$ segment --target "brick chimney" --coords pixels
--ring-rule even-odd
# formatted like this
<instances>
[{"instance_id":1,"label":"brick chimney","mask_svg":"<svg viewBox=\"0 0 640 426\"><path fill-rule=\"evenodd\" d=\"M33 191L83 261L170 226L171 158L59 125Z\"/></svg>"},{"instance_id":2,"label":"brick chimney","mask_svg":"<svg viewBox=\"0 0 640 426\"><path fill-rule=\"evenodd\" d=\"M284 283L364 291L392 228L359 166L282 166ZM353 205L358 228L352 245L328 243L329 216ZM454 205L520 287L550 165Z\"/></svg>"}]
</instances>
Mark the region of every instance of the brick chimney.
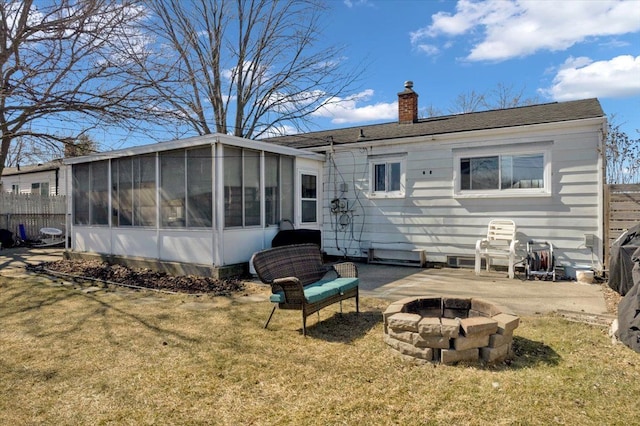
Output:
<instances>
[{"instance_id":1,"label":"brick chimney","mask_svg":"<svg viewBox=\"0 0 640 426\"><path fill-rule=\"evenodd\" d=\"M406 81L404 84L405 88L404 91L398 93L398 99L399 121L400 124L408 124L417 122L418 118L418 94L413 91L413 81Z\"/></svg>"}]
</instances>

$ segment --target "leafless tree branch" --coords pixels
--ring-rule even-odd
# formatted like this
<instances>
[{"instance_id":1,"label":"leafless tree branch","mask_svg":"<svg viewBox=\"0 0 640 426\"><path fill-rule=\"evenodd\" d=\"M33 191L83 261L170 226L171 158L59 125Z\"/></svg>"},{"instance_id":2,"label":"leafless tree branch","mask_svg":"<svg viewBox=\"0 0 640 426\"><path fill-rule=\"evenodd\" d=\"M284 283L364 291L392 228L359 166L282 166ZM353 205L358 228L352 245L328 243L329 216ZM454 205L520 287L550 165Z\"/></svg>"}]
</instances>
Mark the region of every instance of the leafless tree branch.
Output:
<instances>
[{"instance_id":1,"label":"leafless tree branch","mask_svg":"<svg viewBox=\"0 0 640 426\"><path fill-rule=\"evenodd\" d=\"M153 89L157 107L168 114L167 118L179 121L199 134L206 134L215 131L250 138L256 138L285 126L303 128L308 124L307 117L322 106L323 102L344 92L357 81L358 71L345 70L340 49L335 47L323 48L317 46L321 36L320 18L324 10L321 4L314 0L289 0L276 2L269 0L194 0L187 2L176 0L149 0L145 2L156 18L150 20L148 31L155 36L157 42L153 65L137 72L136 77ZM156 78L156 72L169 69L170 78Z\"/></svg>"},{"instance_id":2,"label":"leafless tree branch","mask_svg":"<svg viewBox=\"0 0 640 426\"><path fill-rule=\"evenodd\" d=\"M132 58L144 61L143 38L136 26L147 13L136 0L60 0L43 3L26 0L22 1L5 1L0 3L0 172L5 163L11 146L18 138L28 137L32 143L63 143L83 132L78 122L125 122L137 117L141 107L149 102L144 86L133 84L128 77L133 63Z\"/></svg>"}]
</instances>

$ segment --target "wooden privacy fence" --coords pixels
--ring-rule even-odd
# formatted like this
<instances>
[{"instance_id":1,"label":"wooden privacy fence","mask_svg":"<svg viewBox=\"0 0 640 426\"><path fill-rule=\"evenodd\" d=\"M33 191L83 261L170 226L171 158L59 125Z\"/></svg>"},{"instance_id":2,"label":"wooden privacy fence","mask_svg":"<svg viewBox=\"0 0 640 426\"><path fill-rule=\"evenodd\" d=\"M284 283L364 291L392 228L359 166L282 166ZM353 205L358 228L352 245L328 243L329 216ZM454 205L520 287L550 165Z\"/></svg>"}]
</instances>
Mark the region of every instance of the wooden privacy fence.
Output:
<instances>
[{"instance_id":1,"label":"wooden privacy fence","mask_svg":"<svg viewBox=\"0 0 640 426\"><path fill-rule=\"evenodd\" d=\"M26 233L28 239L37 240L40 236L40 229L46 227L58 228L64 232L66 228L66 196L45 196L30 194L22 194L0 193L0 228L9 230L14 234L14 238L19 237L19 224L24 225Z\"/></svg>"},{"instance_id":2,"label":"wooden privacy fence","mask_svg":"<svg viewBox=\"0 0 640 426\"><path fill-rule=\"evenodd\" d=\"M605 258L608 266L609 253L611 245L624 231L639 223L640 223L640 184L610 184L612 185L605 185L604 197L605 195Z\"/></svg>"}]
</instances>

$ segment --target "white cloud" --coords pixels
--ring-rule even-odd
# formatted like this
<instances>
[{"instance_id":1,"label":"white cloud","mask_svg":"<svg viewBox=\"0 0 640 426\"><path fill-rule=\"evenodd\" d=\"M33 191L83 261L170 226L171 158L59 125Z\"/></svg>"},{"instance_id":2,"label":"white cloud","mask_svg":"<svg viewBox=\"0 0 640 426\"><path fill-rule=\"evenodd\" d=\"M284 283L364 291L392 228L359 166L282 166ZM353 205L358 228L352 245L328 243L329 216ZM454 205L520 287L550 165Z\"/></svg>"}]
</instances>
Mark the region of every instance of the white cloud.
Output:
<instances>
[{"instance_id":1,"label":"white cloud","mask_svg":"<svg viewBox=\"0 0 640 426\"><path fill-rule=\"evenodd\" d=\"M575 57L571 56L566 59L564 63L560 66L560 70L571 69L581 68L593 63L593 59L586 57Z\"/></svg>"},{"instance_id":2,"label":"white cloud","mask_svg":"<svg viewBox=\"0 0 640 426\"><path fill-rule=\"evenodd\" d=\"M487 60L498 61L530 55L540 50L562 51L577 43L596 37L620 35L640 31L640 8L636 1L587 1L583 0L550 2L519 0L508 1L500 0L490 0L478 2L467 0L461 0L457 3L455 14L440 12L432 15L432 24L409 34L414 45L425 44L423 40L443 36L453 37L481 32L483 37L470 49L467 59L473 61L482 61Z\"/></svg>"},{"instance_id":3,"label":"white cloud","mask_svg":"<svg viewBox=\"0 0 640 426\"><path fill-rule=\"evenodd\" d=\"M436 46L432 44L419 44L415 46L418 50L431 56L438 54L441 50Z\"/></svg>"},{"instance_id":4,"label":"white cloud","mask_svg":"<svg viewBox=\"0 0 640 426\"><path fill-rule=\"evenodd\" d=\"M541 94L558 101L596 97L616 98L636 96L640 96L640 56L622 55L607 61L592 61L588 58L568 58L558 71L551 87L538 90Z\"/></svg>"},{"instance_id":5,"label":"white cloud","mask_svg":"<svg viewBox=\"0 0 640 426\"><path fill-rule=\"evenodd\" d=\"M389 103L377 103L372 105L358 106L358 102L366 101L373 96L374 92L371 88L355 95L345 98L329 98L320 109L314 113L314 116L328 118L335 124L354 123L390 119L397 117L397 102Z\"/></svg>"},{"instance_id":6,"label":"white cloud","mask_svg":"<svg viewBox=\"0 0 640 426\"><path fill-rule=\"evenodd\" d=\"M348 8L352 8L356 6L372 6L372 2L371 4L369 0L344 0L343 2Z\"/></svg>"}]
</instances>

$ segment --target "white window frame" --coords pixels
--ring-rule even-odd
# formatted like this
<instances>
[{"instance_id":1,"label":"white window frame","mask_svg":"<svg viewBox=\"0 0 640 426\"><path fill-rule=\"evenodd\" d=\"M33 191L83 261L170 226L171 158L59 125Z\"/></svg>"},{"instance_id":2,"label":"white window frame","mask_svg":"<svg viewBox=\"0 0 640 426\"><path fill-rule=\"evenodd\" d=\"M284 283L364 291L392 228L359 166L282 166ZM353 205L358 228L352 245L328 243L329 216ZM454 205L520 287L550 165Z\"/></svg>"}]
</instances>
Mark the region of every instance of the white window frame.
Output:
<instances>
[{"instance_id":1,"label":"white window frame","mask_svg":"<svg viewBox=\"0 0 640 426\"><path fill-rule=\"evenodd\" d=\"M370 156L368 160L369 164L369 198L404 198L406 195L406 154L401 155ZM377 165L383 164L388 165L394 163L400 163L400 181L399 183L400 189L391 191L387 190L381 191L375 191L376 185L376 174L375 169ZM389 188L389 183L387 180L385 187Z\"/></svg>"},{"instance_id":2,"label":"white window frame","mask_svg":"<svg viewBox=\"0 0 640 426\"><path fill-rule=\"evenodd\" d=\"M534 143L488 147L490 148L471 148L467 149L463 148L453 150L454 189L454 196L457 198L507 198L530 197L547 197L552 195L552 175L551 158L552 142L532 142ZM462 190L461 187L462 178L461 173L461 160L464 158L473 158L497 156L507 156L538 155L543 154L543 186L540 188L518 188L500 189Z\"/></svg>"},{"instance_id":3,"label":"white window frame","mask_svg":"<svg viewBox=\"0 0 640 426\"><path fill-rule=\"evenodd\" d=\"M320 195L320 189L321 183L319 179L319 174L317 171L307 170L302 170L302 169L298 171L298 188L299 199L298 203L299 207L299 223L307 225L316 224L319 222L320 213L319 209ZM307 175L314 176L316 180L316 198L302 198L303 189L302 191L303 175ZM306 201L315 201L315 216L316 220L312 222L303 222L303 203Z\"/></svg>"}]
</instances>

